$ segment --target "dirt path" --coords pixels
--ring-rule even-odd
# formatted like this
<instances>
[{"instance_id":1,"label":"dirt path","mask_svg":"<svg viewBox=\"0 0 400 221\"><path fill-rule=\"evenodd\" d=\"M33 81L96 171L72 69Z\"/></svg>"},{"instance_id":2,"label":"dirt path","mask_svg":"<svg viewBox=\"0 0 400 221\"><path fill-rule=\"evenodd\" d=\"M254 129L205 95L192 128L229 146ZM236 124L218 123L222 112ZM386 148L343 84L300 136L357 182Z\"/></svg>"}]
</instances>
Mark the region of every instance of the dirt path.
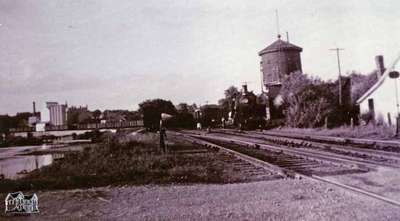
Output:
<instances>
[{"instance_id":1,"label":"dirt path","mask_svg":"<svg viewBox=\"0 0 400 221\"><path fill-rule=\"evenodd\" d=\"M330 185L303 180L275 180L249 183L218 185L200 185L116 187L110 188L105 187L86 190L55 191L47 192L38 192L40 214L27 217L0 217L1 219L20 220L120 220L264 220L397 220L400 215L400 208L343 190Z\"/></svg>"}]
</instances>

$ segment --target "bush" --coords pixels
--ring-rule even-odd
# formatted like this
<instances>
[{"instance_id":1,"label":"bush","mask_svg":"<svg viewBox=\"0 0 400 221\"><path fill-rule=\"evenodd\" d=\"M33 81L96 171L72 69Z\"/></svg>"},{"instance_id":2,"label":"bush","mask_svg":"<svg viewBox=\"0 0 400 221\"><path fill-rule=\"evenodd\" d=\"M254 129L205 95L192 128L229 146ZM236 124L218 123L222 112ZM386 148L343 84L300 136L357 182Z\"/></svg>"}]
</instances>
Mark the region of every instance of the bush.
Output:
<instances>
[{"instance_id":1,"label":"bush","mask_svg":"<svg viewBox=\"0 0 400 221\"><path fill-rule=\"evenodd\" d=\"M362 121L366 124L368 124L372 122L373 122L374 118L374 114L371 112L364 112L366 113L362 113L360 117Z\"/></svg>"},{"instance_id":2,"label":"bush","mask_svg":"<svg viewBox=\"0 0 400 221\"><path fill-rule=\"evenodd\" d=\"M349 124L352 117L357 123L358 109L350 102L351 98L349 87L350 83L348 78L342 78L343 88L343 101L342 105L339 105L339 95L338 80L325 82L319 79L313 79L299 72L295 72L286 77L286 78L283 82L280 94L282 96L283 102L282 108L286 121L286 126L304 128L311 128L325 126L325 125L330 128L340 126L344 124ZM372 82L374 78L367 76L354 74L350 76L352 81L357 83L358 89L352 94L356 94L365 90L365 88ZM362 84L362 79L367 79L368 83Z\"/></svg>"},{"instance_id":3,"label":"bush","mask_svg":"<svg viewBox=\"0 0 400 221\"><path fill-rule=\"evenodd\" d=\"M166 126L168 127L179 128L184 128L191 129L195 127L195 120L192 114L190 113L178 113L178 114L174 116L166 122Z\"/></svg>"},{"instance_id":4,"label":"bush","mask_svg":"<svg viewBox=\"0 0 400 221\"><path fill-rule=\"evenodd\" d=\"M304 128L313 127L319 127L324 125L325 118L330 117L332 121L337 111L336 95L331 91L330 91L326 84L322 84L316 85L311 84L306 86L296 94L293 95L287 98L288 107L285 112L286 118L286 122L287 126Z\"/></svg>"},{"instance_id":5,"label":"bush","mask_svg":"<svg viewBox=\"0 0 400 221\"><path fill-rule=\"evenodd\" d=\"M172 103L171 101L167 101L162 99L155 99L151 100L147 100L139 104L139 111L143 116L143 120L144 126L152 131L158 130L161 117L161 113L166 113L172 115L176 115L177 111L175 107Z\"/></svg>"},{"instance_id":6,"label":"bush","mask_svg":"<svg viewBox=\"0 0 400 221\"><path fill-rule=\"evenodd\" d=\"M369 73L371 74L364 75L353 71L350 75L351 81L351 95L353 103L354 103L369 89L378 81L376 71Z\"/></svg>"}]
</instances>

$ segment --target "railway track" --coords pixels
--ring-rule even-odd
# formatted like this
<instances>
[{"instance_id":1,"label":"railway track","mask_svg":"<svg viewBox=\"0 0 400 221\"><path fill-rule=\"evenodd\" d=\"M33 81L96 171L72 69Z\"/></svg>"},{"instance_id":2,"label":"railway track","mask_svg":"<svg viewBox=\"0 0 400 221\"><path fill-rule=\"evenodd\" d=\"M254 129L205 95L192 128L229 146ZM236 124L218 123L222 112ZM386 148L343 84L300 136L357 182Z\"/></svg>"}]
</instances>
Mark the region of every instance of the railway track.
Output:
<instances>
[{"instance_id":1,"label":"railway track","mask_svg":"<svg viewBox=\"0 0 400 221\"><path fill-rule=\"evenodd\" d=\"M226 182L244 182L263 181L279 179L283 178L281 175L271 172L271 170L265 168L259 165L256 165L240 158L231 153L226 154L218 151L218 149L212 148L207 148L206 145L200 145L199 146L197 142L195 145L189 145L193 148L188 148L188 146L182 149L178 150L173 150L173 154L192 155L199 155L203 154L212 153L217 156L219 163L223 162L227 168L228 173L232 173L236 174ZM184 138L181 134L173 133L175 134L170 134L169 138L174 137L176 140ZM185 141L194 144L193 140L185 138Z\"/></svg>"},{"instance_id":2,"label":"railway track","mask_svg":"<svg viewBox=\"0 0 400 221\"><path fill-rule=\"evenodd\" d=\"M215 144L222 146L229 146L230 149L263 159L265 161L270 162L280 167L295 171L298 173L307 174L330 175L334 175L346 173L368 172L371 168L369 164L357 163L347 159L343 159L333 156L308 151L307 153L300 150L293 150L290 148L275 146L247 139L246 140L235 137L226 137L213 135L209 134L205 135L196 135L192 134L191 136Z\"/></svg>"},{"instance_id":3,"label":"railway track","mask_svg":"<svg viewBox=\"0 0 400 221\"><path fill-rule=\"evenodd\" d=\"M321 142L324 143L347 145L377 150L381 150L387 152L400 153L400 142L393 140L378 140L358 138L350 138L336 137L328 136L314 135L306 134L308 135L301 134L284 132L274 131L263 131L262 134L267 134L267 135L283 137L292 138L296 138L304 140Z\"/></svg>"},{"instance_id":4,"label":"railway track","mask_svg":"<svg viewBox=\"0 0 400 221\"><path fill-rule=\"evenodd\" d=\"M330 147L346 148L346 150L351 150L374 154L384 155L389 158L393 157L396 159L400 159L400 146L397 146L397 142L393 141L376 141L359 139L347 138L336 138L328 137L324 139L322 136L302 135L284 133L272 132L258 132L254 131L250 133L268 137L272 137L294 141L302 141L307 143L310 145L317 144L322 144L332 146ZM232 133L236 131L231 130Z\"/></svg>"},{"instance_id":5,"label":"railway track","mask_svg":"<svg viewBox=\"0 0 400 221\"><path fill-rule=\"evenodd\" d=\"M400 167L400 154L390 151L386 151L374 149L367 147L356 147L349 145L343 145L328 143L306 140L308 139L291 138L286 135L278 136L280 135L272 135L259 132L238 132L230 130L230 131L225 130L223 131L214 131L217 133L247 138L256 141L264 141L270 144L300 150L305 153L310 151L314 153L330 154L339 158L346 159L356 163L365 165L373 168L373 165L378 166L382 166L398 168Z\"/></svg>"},{"instance_id":6,"label":"railway track","mask_svg":"<svg viewBox=\"0 0 400 221\"><path fill-rule=\"evenodd\" d=\"M252 142L248 140L234 139L220 136L188 133L181 133L182 138L187 139L194 143L199 144L235 155L235 156L252 164L270 171L283 177L296 178L303 178L318 182L322 182L337 186L344 189L388 203L395 205L400 207L400 202L368 191L324 178L323 175L329 175L331 174L321 172L321 168L333 169L333 172L341 173L342 172L367 172L368 168L358 162L352 162L346 159L341 160L331 156L325 157L319 155L301 154L288 151L284 151L279 147Z\"/></svg>"},{"instance_id":7,"label":"railway track","mask_svg":"<svg viewBox=\"0 0 400 221\"><path fill-rule=\"evenodd\" d=\"M379 166L388 166L382 163L372 162L368 160L356 158L355 157L339 155L334 153L319 150L304 148L295 148L281 144L269 143L264 140L255 138L248 136L243 135L239 136L235 135L229 135L217 133L213 133L211 134L207 134L208 139L212 138L217 139L221 141L233 142L241 145L250 146L258 146L263 149L266 150L274 151L301 158L306 159L312 160L323 163L328 164L335 165L341 167L346 167L363 170L366 172L376 169ZM194 136L203 136L196 134L191 134Z\"/></svg>"}]
</instances>

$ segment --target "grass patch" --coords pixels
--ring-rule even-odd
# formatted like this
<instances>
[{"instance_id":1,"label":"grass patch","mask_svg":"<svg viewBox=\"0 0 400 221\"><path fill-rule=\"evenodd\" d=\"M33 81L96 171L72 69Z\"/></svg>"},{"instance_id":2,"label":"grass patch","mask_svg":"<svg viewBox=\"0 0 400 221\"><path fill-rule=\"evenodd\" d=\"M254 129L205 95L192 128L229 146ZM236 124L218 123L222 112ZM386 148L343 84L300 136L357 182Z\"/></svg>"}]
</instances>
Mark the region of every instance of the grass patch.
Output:
<instances>
[{"instance_id":1,"label":"grass patch","mask_svg":"<svg viewBox=\"0 0 400 221\"><path fill-rule=\"evenodd\" d=\"M207 151L201 153L189 154L182 154L178 151L193 149L196 148L186 143L173 142L169 146L169 151L166 155L160 152L157 144L158 140L158 134L148 134L141 134L134 136L125 135L121 136L107 134L102 137L102 142L91 147L86 147L82 152L72 152L66 153L63 160L54 162L52 165L41 168L32 172L25 177L17 180L4 180L0 181L0 191L4 192L47 189L64 189L94 187L99 186L130 184L134 185L151 184L192 183L221 183L234 182L240 180L239 174L229 170L225 163L221 160L218 153Z\"/></svg>"},{"instance_id":2,"label":"grass patch","mask_svg":"<svg viewBox=\"0 0 400 221\"><path fill-rule=\"evenodd\" d=\"M392 139L397 139L395 136L395 128L390 126L383 125L379 125L367 124L369 125L358 126L353 128L348 126L344 126L330 129L320 128L285 128L275 129L271 131L282 132L304 134L318 135L325 136L346 137L355 138L381 139L385 140Z\"/></svg>"}]
</instances>

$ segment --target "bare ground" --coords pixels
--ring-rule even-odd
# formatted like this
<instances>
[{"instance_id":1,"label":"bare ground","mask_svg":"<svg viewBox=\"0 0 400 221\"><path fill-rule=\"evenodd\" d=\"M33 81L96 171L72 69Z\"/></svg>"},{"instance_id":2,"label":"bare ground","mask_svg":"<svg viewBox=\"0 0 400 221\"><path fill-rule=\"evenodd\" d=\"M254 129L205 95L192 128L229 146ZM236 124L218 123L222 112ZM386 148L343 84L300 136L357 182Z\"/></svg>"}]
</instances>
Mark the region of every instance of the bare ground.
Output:
<instances>
[{"instance_id":1,"label":"bare ground","mask_svg":"<svg viewBox=\"0 0 400 221\"><path fill-rule=\"evenodd\" d=\"M3 220L7 218L11 220L319 220L397 220L400 216L400 211L398 207L347 191L328 184L305 180L282 180L216 185L183 185L115 187L111 188L103 187L85 190L54 191L48 192L38 192L40 214L33 215L26 217L0 217Z\"/></svg>"}]
</instances>

